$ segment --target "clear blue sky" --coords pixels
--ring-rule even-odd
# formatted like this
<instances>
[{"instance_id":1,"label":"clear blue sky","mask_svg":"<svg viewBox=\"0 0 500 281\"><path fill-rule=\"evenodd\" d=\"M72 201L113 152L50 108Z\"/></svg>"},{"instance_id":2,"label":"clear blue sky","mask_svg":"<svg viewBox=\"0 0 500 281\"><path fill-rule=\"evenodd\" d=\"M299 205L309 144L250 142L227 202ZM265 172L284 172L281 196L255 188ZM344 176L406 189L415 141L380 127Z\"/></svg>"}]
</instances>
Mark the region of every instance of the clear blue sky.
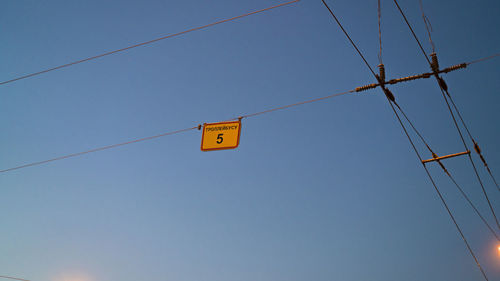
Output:
<instances>
[{"instance_id":1,"label":"clear blue sky","mask_svg":"<svg viewBox=\"0 0 500 281\"><path fill-rule=\"evenodd\" d=\"M200 152L200 132L194 131L1 174L0 179L0 275L12 275L36 281L126 281L151 280L196 281L401 280L481 280L481 276L444 209L381 92L377 89L243 120L240 147L232 151ZM216 122L249 113L351 89L375 81L319 0L304 0L299 3L46 74L0 86L0 169L192 126L205 122ZM0 77L1 81L280 3L274 0L234 1L87 0L15 1L0 1ZM500 1L428 1L423 2L434 29L433 36L442 66L474 60L500 51ZM500 94L500 57L445 76L450 89L496 176L500 179ZM391 86L398 101L440 155L464 151L433 79ZM392 1L382 0L383 58L389 79L424 72L429 68ZM496 241L436 165L429 166L491 280L500 280L500 257ZM378 63L377 0L328 1L374 68ZM493 226L493 220L466 158L455 158L445 162ZM426 50L430 51L417 0L400 0ZM479 169L495 207L500 213L500 195L478 161Z\"/></svg>"}]
</instances>

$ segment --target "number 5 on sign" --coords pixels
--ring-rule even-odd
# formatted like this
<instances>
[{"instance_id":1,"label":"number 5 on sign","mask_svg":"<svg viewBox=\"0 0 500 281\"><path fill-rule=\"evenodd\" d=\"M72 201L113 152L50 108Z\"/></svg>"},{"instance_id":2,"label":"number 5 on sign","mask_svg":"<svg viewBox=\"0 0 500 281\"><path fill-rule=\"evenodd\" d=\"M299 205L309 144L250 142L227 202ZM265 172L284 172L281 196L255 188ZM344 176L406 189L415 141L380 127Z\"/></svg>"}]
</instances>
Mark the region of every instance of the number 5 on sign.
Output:
<instances>
[{"instance_id":1,"label":"number 5 on sign","mask_svg":"<svg viewBox=\"0 0 500 281\"><path fill-rule=\"evenodd\" d=\"M203 124L203 129L201 145L201 150L206 151L226 149L233 149L238 147L241 129L241 121L233 121L231 122L207 123Z\"/></svg>"}]
</instances>

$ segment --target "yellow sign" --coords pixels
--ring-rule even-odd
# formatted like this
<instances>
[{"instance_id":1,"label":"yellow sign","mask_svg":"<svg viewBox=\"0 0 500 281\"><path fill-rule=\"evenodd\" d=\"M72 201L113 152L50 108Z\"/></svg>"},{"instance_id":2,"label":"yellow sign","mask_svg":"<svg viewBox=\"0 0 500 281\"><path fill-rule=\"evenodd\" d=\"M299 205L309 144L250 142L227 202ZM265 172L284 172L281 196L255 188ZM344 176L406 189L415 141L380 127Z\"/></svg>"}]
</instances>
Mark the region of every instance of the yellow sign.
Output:
<instances>
[{"instance_id":1,"label":"yellow sign","mask_svg":"<svg viewBox=\"0 0 500 281\"><path fill-rule=\"evenodd\" d=\"M241 121L233 121L231 122L207 123L203 124L203 129L201 147L201 151L206 151L226 149L233 149L238 147L239 143L241 127Z\"/></svg>"}]
</instances>

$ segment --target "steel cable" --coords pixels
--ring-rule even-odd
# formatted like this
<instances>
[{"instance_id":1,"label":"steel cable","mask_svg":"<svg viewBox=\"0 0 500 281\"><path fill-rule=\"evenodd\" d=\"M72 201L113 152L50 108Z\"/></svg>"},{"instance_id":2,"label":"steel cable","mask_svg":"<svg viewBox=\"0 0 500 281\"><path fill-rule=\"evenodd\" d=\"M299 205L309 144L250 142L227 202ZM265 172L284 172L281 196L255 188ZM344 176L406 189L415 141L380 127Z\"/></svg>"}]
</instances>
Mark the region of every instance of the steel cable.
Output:
<instances>
[{"instance_id":1,"label":"steel cable","mask_svg":"<svg viewBox=\"0 0 500 281\"><path fill-rule=\"evenodd\" d=\"M174 37L195 31L207 28L212 26L231 21L252 15L273 9L301 1L299 0L292 1L286 2L274 6L247 13L237 16L226 19L221 20L205 25L193 28L176 33L165 36L151 40L126 47L119 49L107 52L94 56L72 62L54 67L22 76L1 82L0 81L0 85L4 85L10 83L42 74L78 64L99 58L124 51L156 42L162 40Z\"/></svg>"},{"instance_id":2,"label":"steel cable","mask_svg":"<svg viewBox=\"0 0 500 281\"><path fill-rule=\"evenodd\" d=\"M483 269L469 244L460 227L455 219L444 198L438 188L432 177L425 164L422 164L431 182L441 201L448 213L461 237L479 269L483 275L484 279L488 281L486 274ZM384 85L382 83L381 86L392 109L405 133L415 152L421 163L422 159L403 123L396 111L393 104L394 100L391 101L390 97L387 92ZM365 62L365 63L377 80L380 82L378 75L376 75L359 50L355 44L345 30L342 25L327 4L322 0L323 3L327 8L337 23L351 43L361 57Z\"/></svg>"}]
</instances>

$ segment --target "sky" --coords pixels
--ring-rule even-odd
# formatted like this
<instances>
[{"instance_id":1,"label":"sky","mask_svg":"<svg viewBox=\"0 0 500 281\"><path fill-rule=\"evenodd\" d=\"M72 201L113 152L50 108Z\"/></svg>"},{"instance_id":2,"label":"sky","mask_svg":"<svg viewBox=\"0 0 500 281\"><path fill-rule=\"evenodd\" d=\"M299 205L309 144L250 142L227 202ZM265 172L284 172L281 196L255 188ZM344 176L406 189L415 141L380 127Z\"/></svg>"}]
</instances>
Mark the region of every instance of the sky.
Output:
<instances>
[{"instance_id":1,"label":"sky","mask_svg":"<svg viewBox=\"0 0 500 281\"><path fill-rule=\"evenodd\" d=\"M195 281L404 280L481 280L482 276L451 221L381 91L376 89L243 119L240 144L235 150L200 152L201 132L196 130L0 174L0 274L37 281L124 281L147 280ZM0 85L0 170L210 122L217 122L275 107L342 92L376 81L319 0L304 1L12 83ZM229 1L106 0L68 1L5 0L0 2L0 77L2 81L285 2L273 0ZM433 27L432 35L442 67L470 61L500 52L500 1L424 0L423 5ZM452 95L496 177L500 179L500 115L500 57L444 75ZM440 156L464 150L434 79L427 79L390 86L398 102ZM498 243L435 162L428 167L490 280L500 280L500 255ZM382 56L388 79L430 71L429 67L392 1L382 0ZM327 1L373 68L378 65L377 0ZM492 226L494 221L466 156L443 161ZM432 52L417 0L399 1L428 53ZM500 213L500 195L476 155L472 155L494 207ZM416 141L425 158L432 157Z\"/></svg>"}]
</instances>

